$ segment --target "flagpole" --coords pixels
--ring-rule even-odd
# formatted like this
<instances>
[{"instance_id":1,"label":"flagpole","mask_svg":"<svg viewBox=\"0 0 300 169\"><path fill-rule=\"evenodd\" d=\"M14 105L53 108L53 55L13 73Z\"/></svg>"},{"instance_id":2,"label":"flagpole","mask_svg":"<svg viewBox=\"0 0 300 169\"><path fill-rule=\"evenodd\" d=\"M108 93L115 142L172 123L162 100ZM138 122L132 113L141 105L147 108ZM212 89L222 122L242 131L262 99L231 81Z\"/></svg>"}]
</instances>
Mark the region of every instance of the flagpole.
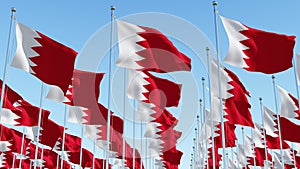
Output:
<instances>
[{"instance_id":1,"label":"flagpole","mask_svg":"<svg viewBox=\"0 0 300 169\"><path fill-rule=\"evenodd\" d=\"M15 160L15 156L16 156L13 152L13 159L12 164L12 168L14 168Z\"/></svg>"},{"instance_id":2,"label":"flagpole","mask_svg":"<svg viewBox=\"0 0 300 169\"><path fill-rule=\"evenodd\" d=\"M56 169L60 168L59 167L59 158L60 158L58 153L56 161Z\"/></svg>"},{"instance_id":3,"label":"flagpole","mask_svg":"<svg viewBox=\"0 0 300 169\"><path fill-rule=\"evenodd\" d=\"M21 169L22 165L23 150L24 146L25 136L25 127L23 127L22 139L21 148L21 152L19 165L19 169Z\"/></svg>"},{"instance_id":4,"label":"flagpole","mask_svg":"<svg viewBox=\"0 0 300 169\"><path fill-rule=\"evenodd\" d=\"M246 149L245 142L245 138L244 127L241 127L242 133L242 140L244 149L244 153L243 151L245 159L244 164L246 166L242 166L246 168L247 162L246 152L245 149Z\"/></svg>"},{"instance_id":5,"label":"flagpole","mask_svg":"<svg viewBox=\"0 0 300 169\"><path fill-rule=\"evenodd\" d=\"M263 100L260 96L259 98L260 104L261 113L262 123L262 130L264 137L264 145L266 160L265 158L267 166L268 167L269 165L267 151L266 136L265 130L264 119L264 115L262 101Z\"/></svg>"},{"instance_id":6,"label":"flagpole","mask_svg":"<svg viewBox=\"0 0 300 169\"><path fill-rule=\"evenodd\" d=\"M40 169L44 168L43 167L43 162L44 150L44 146L41 146L42 150L41 155L41 160Z\"/></svg>"},{"instance_id":7,"label":"flagpole","mask_svg":"<svg viewBox=\"0 0 300 169\"><path fill-rule=\"evenodd\" d=\"M35 153L34 168L35 169L37 168L37 164L38 152L39 143L40 131L41 126L42 114L42 109L44 88L44 84L45 83L41 82L41 90L40 97L39 112L38 127L37 135L36 148Z\"/></svg>"},{"instance_id":8,"label":"flagpole","mask_svg":"<svg viewBox=\"0 0 300 169\"><path fill-rule=\"evenodd\" d=\"M4 67L3 77L2 82L1 94L0 107L0 111L2 115L2 109L4 100L5 86L7 71L7 67L9 60L9 58L11 54L11 45L13 29L13 24L14 24L16 8L12 7L11 10L11 16L9 30L9 35L8 39L7 48ZM2 133L2 125L0 128L0 139L1 141ZM0 114L0 124L2 124L2 118Z\"/></svg>"},{"instance_id":9,"label":"flagpole","mask_svg":"<svg viewBox=\"0 0 300 169\"><path fill-rule=\"evenodd\" d=\"M13 25L14 24L16 8L12 7L11 10L11 15L9 31L8 43L7 48L5 60L4 70L2 84L1 98L0 107L2 113L2 110L4 99L5 86L7 70L7 66L9 61L9 58L11 54L11 45L12 41ZM1 119L1 115L0 117ZM1 122L2 124L2 121ZM2 134L2 131L1 132Z\"/></svg>"},{"instance_id":10,"label":"flagpole","mask_svg":"<svg viewBox=\"0 0 300 169\"><path fill-rule=\"evenodd\" d=\"M82 166L82 162L83 148L83 136L84 128L84 124L82 124L81 127L82 127L81 130L81 140L80 153L80 164L79 164L81 168Z\"/></svg>"},{"instance_id":11,"label":"flagpole","mask_svg":"<svg viewBox=\"0 0 300 169\"><path fill-rule=\"evenodd\" d=\"M294 143L292 143L292 150L294 161L294 168L297 168L296 165L297 167L296 162L295 154L294 147Z\"/></svg>"},{"instance_id":12,"label":"flagpole","mask_svg":"<svg viewBox=\"0 0 300 169\"><path fill-rule=\"evenodd\" d=\"M220 106L221 123L222 133L222 138L223 156L225 157L226 152L225 139L225 135L224 118L223 110L222 93L221 79L220 68L220 50L219 39L218 32L219 34L218 25L217 14L218 12L216 8L217 6L217 2L215 1L213 1L214 16L215 30L215 37L217 53L218 69L218 84L219 88ZM226 168L227 168L226 161L225 159L223 162L223 167Z\"/></svg>"},{"instance_id":13,"label":"flagpole","mask_svg":"<svg viewBox=\"0 0 300 169\"><path fill-rule=\"evenodd\" d=\"M113 6L110 7L111 13L111 25L110 40L110 44L109 61L109 72L108 76L109 80L108 85L108 104L107 127L107 131L106 154L106 168L109 168L109 156L110 138L110 108L111 110L110 106L111 96L110 97L111 83L111 72L112 66L111 62L113 49L113 35L114 25L113 23L114 19L114 15L115 7Z\"/></svg>"},{"instance_id":14,"label":"flagpole","mask_svg":"<svg viewBox=\"0 0 300 169\"><path fill-rule=\"evenodd\" d=\"M213 169L216 169L215 162L215 152L214 145L215 147L214 142L214 133L213 116L212 99L212 94L211 90L212 88L210 74L211 76L211 65L210 67L211 61L210 61L211 59L209 54L209 50L211 50L207 47L206 46L207 58L207 62L208 76L209 94L209 98L210 114L210 119L211 129L212 145L212 157L213 165ZM207 162L207 166L209 167L208 160Z\"/></svg>"},{"instance_id":15,"label":"flagpole","mask_svg":"<svg viewBox=\"0 0 300 169\"><path fill-rule=\"evenodd\" d=\"M122 69L124 70L124 79L123 83L124 89L123 101L124 99L123 106L123 119L127 119L125 118L126 116L125 112L126 110L126 82L127 72L126 68ZM122 143L122 169L125 169L125 153L126 155L125 151L126 153L125 140L125 130L123 130L122 138L123 136ZM125 128L125 123L123 123L123 128Z\"/></svg>"},{"instance_id":16,"label":"flagpole","mask_svg":"<svg viewBox=\"0 0 300 169\"><path fill-rule=\"evenodd\" d=\"M281 133L280 120L279 115L277 102L276 87L275 77L276 76L272 75L273 88L274 94L274 98L276 111L278 124L279 137L280 139L279 138L280 142L280 152L282 163L282 169L284 169L284 159L283 154L282 150L283 152L282 141Z\"/></svg>"},{"instance_id":17,"label":"flagpole","mask_svg":"<svg viewBox=\"0 0 300 169\"><path fill-rule=\"evenodd\" d=\"M197 125L198 131L196 131L196 145L198 154L198 158L197 158L199 165L199 166L203 166L203 160L200 160L201 155L202 153L203 158L201 159L204 159L204 153L202 147L201 149L200 138L200 133L199 135L200 131L201 133L200 126L199 116L197 116Z\"/></svg>"},{"instance_id":18,"label":"flagpole","mask_svg":"<svg viewBox=\"0 0 300 169\"><path fill-rule=\"evenodd\" d=\"M135 111L136 105L135 106L136 103L134 99L133 101L133 143L132 147L133 151L133 169L135 169L135 124L136 116L135 118L136 114L136 109Z\"/></svg>"},{"instance_id":19,"label":"flagpole","mask_svg":"<svg viewBox=\"0 0 300 169\"><path fill-rule=\"evenodd\" d=\"M251 133L252 147L254 155L254 166L256 166L256 154L254 148L255 150L255 145L253 137L254 137L254 132L252 127L251 129Z\"/></svg>"},{"instance_id":20,"label":"flagpole","mask_svg":"<svg viewBox=\"0 0 300 169\"><path fill-rule=\"evenodd\" d=\"M141 139L141 145L140 158L140 165L142 165L142 160L143 162L142 158L143 154L142 156L143 150L143 138L142 140L143 136L143 131L142 133L143 129L143 123L141 119L141 131L140 135Z\"/></svg>"},{"instance_id":21,"label":"flagpole","mask_svg":"<svg viewBox=\"0 0 300 169\"><path fill-rule=\"evenodd\" d=\"M67 105L65 105L64 119L63 130L63 136L62 145L62 149L61 153L62 155L61 156L62 160L61 161L61 165L60 165L62 169L63 167L64 154L65 142L65 128L67 119L68 109Z\"/></svg>"},{"instance_id":22,"label":"flagpole","mask_svg":"<svg viewBox=\"0 0 300 169\"><path fill-rule=\"evenodd\" d=\"M205 79L206 78L202 77L202 84L203 98L202 96L203 100L203 111L202 109L203 116L203 123L201 124L206 124L207 117L206 116L206 100L205 83ZM206 140L205 143L205 149L202 151L204 151L203 156L204 154L203 162L204 160L203 164L203 168L205 165L205 159L207 162L207 168L209 167L208 164L208 150L207 152L208 146L208 140ZM204 127L205 137L207 134L207 125L204 125ZM208 57L207 59L209 59L209 53L208 55L209 49L210 48L206 48L207 53ZM200 141L200 136L199 139ZM209 67L209 64L208 65ZM209 84L209 81L208 82ZM200 133L200 130L199 131Z\"/></svg>"},{"instance_id":23,"label":"flagpole","mask_svg":"<svg viewBox=\"0 0 300 169\"><path fill-rule=\"evenodd\" d=\"M297 76L296 63L295 65L296 61L295 62L296 57L294 60L293 58L294 66L294 72L295 82L297 95L298 103L298 107L300 105L300 101L299 98L300 98L299 94L299 90L298 86L299 86L297 78ZM297 57L297 53L296 56Z\"/></svg>"},{"instance_id":24,"label":"flagpole","mask_svg":"<svg viewBox=\"0 0 300 169\"><path fill-rule=\"evenodd\" d=\"M197 165L196 166L197 162L197 151L196 144L196 140L197 139L193 138L194 146L193 145L194 157L194 164L195 168L194 166L195 169ZM197 130L196 131L197 133Z\"/></svg>"},{"instance_id":25,"label":"flagpole","mask_svg":"<svg viewBox=\"0 0 300 169\"><path fill-rule=\"evenodd\" d=\"M96 168L95 167L95 161L96 147L96 142L95 144L96 140L95 138L93 141L93 154L92 165L92 169Z\"/></svg>"}]
</instances>

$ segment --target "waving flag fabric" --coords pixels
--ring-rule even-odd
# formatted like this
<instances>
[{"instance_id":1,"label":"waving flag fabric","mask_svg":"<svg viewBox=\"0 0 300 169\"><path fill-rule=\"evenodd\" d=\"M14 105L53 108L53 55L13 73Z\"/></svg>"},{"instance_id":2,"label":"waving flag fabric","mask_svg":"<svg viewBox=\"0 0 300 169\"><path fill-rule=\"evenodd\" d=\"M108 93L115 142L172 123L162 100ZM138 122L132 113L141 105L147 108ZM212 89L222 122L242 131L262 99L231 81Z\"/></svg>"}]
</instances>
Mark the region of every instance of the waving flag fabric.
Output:
<instances>
[{"instance_id":1,"label":"waving flag fabric","mask_svg":"<svg viewBox=\"0 0 300 169\"><path fill-rule=\"evenodd\" d=\"M170 107L174 106L177 107L179 103L181 94L181 84L177 84L169 80L161 78L156 77L150 73L146 72L131 70L130 69L129 76L129 81L127 94L129 98L140 100L146 103L150 103L155 105L159 107Z\"/></svg>"},{"instance_id":2,"label":"waving flag fabric","mask_svg":"<svg viewBox=\"0 0 300 169\"><path fill-rule=\"evenodd\" d=\"M298 134L294 134L300 132L300 125L293 122L284 117L280 117L280 124L282 139L285 140L289 141L294 142L300 143L300 136Z\"/></svg>"},{"instance_id":3,"label":"waving flag fabric","mask_svg":"<svg viewBox=\"0 0 300 169\"><path fill-rule=\"evenodd\" d=\"M27 127L33 126L37 126L38 124L39 115L40 111L40 108L32 105L26 101L24 100L20 100L15 104L17 105L13 110L3 109L1 116L2 117L1 119L3 123L18 126L29 126ZM50 116L50 111L46 110L43 109L41 113L42 113L41 119L44 120L48 119L49 114Z\"/></svg>"},{"instance_id":4,"label":"waving flag fabric","mask_svg":"<svg viewBox=\"0 0 300 169\"><path fill-rule=\"evenodd\" d=\"M234 66L241 67L249 71L256 72L261 72L267 74L271 74L280 72L288 69L292 66L293 50L295 43L295 36L288 36L283 34L279 34L271 32L267 32L249 27L237 21L226 18L221 16L221 18L229 39L229 47L228 54L223 61Z\"/></svg>"},{"instance_id":5,"label":"waving flag fabric","mask_svg":"<svg viewBox=\"0 0 300 169\"><path fill-rule=\"evenodd\" d=\"M300 113L298 99L297 99L289 93L286 90L279 86L277 86L280 94L281 100L281 113L280 115L284 117L291 118L295 118L299 120L300 120Z\"/></svg>"},{"instance_id":6,"label":"waving flag fabric","mask_svg":"<svg viewBox=\"0 0 300 169\"><path fill-rule=\"evenodd\" d=\"M5 87L4 95L3 98L4 96L3 103L3 108L12 109L16 108L13 106L15 102L16 103L19 100L23 100L23 98L16 92L12 89L6 84ZM2 86L3 82L0 78L0 90L2 95Z\"/></svg>"},{"instance_id":7,"label":"waving flag fabric","mask_svg":"<svg viewBox=\"0 0 300 169\"><path fill-rule=\"evenodd\" d=\"M117 20L118 31L119 51L119 57L116 63L119 66L131 69L152 71L161 73L177 71L191 71L191 59L179 51L167 37L159 31L155 29L147 27L135 25L124 21Z\"/></svg>"},{"instance_id":8,"label":"waving flag fabric","mask_svg":"<svg viewBox=\"0 0 300 169\"><path fill-rule=\"evenodd\" d=\"M220 87L218 83L212 83L212 87L211 91L214 96L218 98L220 98L219 88L221 87L221 91L222 97L224 101L224 105L223 108L226 113L225 118L232 124L239 124L245 126L254 127L251 114L249 108L250 110L251 106L249 103L247 96L250 96L249 92L246 89L236 74L221 65L220 72L220 82L221 86ZM212 79L210 79L214 82L218 82L218 67L217 62L216 60L212 60L211 65L211 75Z\"/></svg>"},{"instance_id":9,"label":"waving flag fabric","mask_svg":"<svg viewBox=\"0 0 300 169\"><path fill-rule=\"evenodd\" d=\"M32 74L45 83L51 85L50 91L54 91L57 93L59 93L61 98L65 96L67 90L72 78L74 68L74 64L77 52L70 48L48 37L43 34L24 25L20 23L16 23L16 29L17 47L14 58L11 65Z\"/></svg>"},{"instance_id":10,"label":"waving flag fabric","mask_svg":"<svg viewBox=\"0 0 300 169\"><path fill-rule=\"evenodd\" d=\"M22 142L22 138L23 134L20 132L16 130L6 127L2 125L0 125L1 133L1 141L8 141L9 143L7 148L9 149L7 151L18 153L20 154L21 152ZM26 138L24 138L24 144L25 146L23 146L23 154L25 154L26 150L26 145L30 142L30 140Z\"/></svg>"}]
</instances>

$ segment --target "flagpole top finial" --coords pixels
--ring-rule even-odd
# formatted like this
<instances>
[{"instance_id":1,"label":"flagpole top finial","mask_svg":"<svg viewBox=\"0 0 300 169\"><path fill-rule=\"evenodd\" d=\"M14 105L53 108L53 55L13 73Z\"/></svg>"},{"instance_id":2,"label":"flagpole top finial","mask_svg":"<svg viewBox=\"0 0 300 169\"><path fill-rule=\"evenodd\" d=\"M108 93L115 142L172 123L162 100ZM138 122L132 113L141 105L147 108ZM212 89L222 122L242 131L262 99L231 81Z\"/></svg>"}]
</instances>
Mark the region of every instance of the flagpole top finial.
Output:
<instances>
[{"instance_id":1,"label":"flagpole top finial","mask_svg":"<svg viewBox=\"0 0 300 169\"><path fill-rule=\"evenodd\" d=\"M244 130L244 127L241 127L242 130Z\"/></svg>"},{"instance_id":2,"label":"flagpole top finial","mask_svg":"<svg viewBox=\"0 0 300 169\"><path fill-rule=\"evenodd\" d=\"M209 51L211 49L208 47L206 47L206 51Z\"/></svg>"},{"instance_id":3,"label":"flagpole top finial","mask_svg":"<svg viewBox=\"0 0 300 169\"><path fill-rule=\"evenodd\" d=\"M197 118L199 118L199 115L197 115Z\"/></svg>"},{"instance_id":4,"label":"flagpole top finial","mask_svg":"<svg viewBox=\"0 0 300 169\"><path fill-rule=\"evenodd\" d=\"M110 8L113 12L116 8L115 7L115 6L112 5Z\"/></svg>"},{"instance_id":5,"label":"flagpole top finial","mask_svg":"<svg viewBox=\"0 0 300 169\"><path fill-rule=\"evenodd\" d=\"M259 97L259 101L262 101L263 100L262 97Z\"/></svg>"},{"instance_id":6,"label":"flagpole top finial","mask_svg":"<svg viewBox=\"0 0 300 169\"><path fill-rule=\"evenodd\" d=\"M217 6L219 4L215 1L213 1L212 4L213 6Z\"/></svg>"},{"instance_id":7,"label":"flagpole top finial","mask_svg":"<svg viewBox=\"0 0 300 169\"><path fill-rule=\"evenodd\" d=\"M199 102L202 102L202 99L199 99Z\"/></svg>"},{"instance_id":8,"label":"flagpole top finial","mask_svg":"<svg viewBox=\"0 0 300 169\"><path fill-rule=\"evenodd\" d=\"M14 7L12 7L11 10L11 12L16 12L16 8Z\"/></svg>"},{"instance_id":9,"label":"flagpole top finial","mask_svg":"<svg viewBox=\"0 0 300 169\"><path fill-rule=\"evenodd\" d=\"M275 77L276 76L272 75L272 79L275 79Z\"/></svg>"},{"instance_id":10,"label":"flagpole top finial","mask_svg":"<svg viewBox=\"0 0 300 169\"><path fill-rule=\"evenodd\" d=\"M206 78L202 77L202 81L206 80L204 79Z\"/></svg>"}]
</instances>

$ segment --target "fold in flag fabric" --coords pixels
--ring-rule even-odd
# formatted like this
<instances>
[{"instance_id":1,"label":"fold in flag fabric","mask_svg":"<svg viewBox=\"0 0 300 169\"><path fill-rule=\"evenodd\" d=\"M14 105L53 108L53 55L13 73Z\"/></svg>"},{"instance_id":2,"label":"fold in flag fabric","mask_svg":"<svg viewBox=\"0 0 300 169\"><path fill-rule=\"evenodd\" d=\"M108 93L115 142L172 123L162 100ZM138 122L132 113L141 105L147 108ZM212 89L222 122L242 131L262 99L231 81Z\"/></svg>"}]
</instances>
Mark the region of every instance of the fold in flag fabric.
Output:
<instances>
[{"instance_id":1,"label":"fold in flag fabric","mask_svg":"<svg viewBox=\"0 0 300 169\"><path fill-rule=\"evenodd\" d=\"M3 103L3 108L11 109L15 109L14 104L19 100L23 100L23 98L16 92L12 89L6 84L5 83L5 87ZM0 96L2 93L2 88L3 82L0 78L0 90L1 88L0 93L1 91Z\"/></svg>"},{"instance_id":2,"label":"fold in flag fabric","mask_svg":"<svg viewBox=\"0 0 300 169\"><path fill-rule=\"evenodd\" d=\"M119 53L119 57L116 63L118 66L137 70L141 70L152 71L160 73L164 73L178 71L191 71L191 59L184 54L180 52L166 36L162 33L156 29L142 26L135 25L130 23L119 20L117 20L118 31Z\"/></svg>"},{"instance_id":3,"label":"fold in flag fabric","mask_svg":"<svg viewBox=\"0 0 300 169\"><path fill-rule=\"evenodd\" d=\"M273 111L268 108L264 106L263 105L264 115L264 127L266 131L266 135L267 134L273 137L278 137L278 136L277 132L278 134L277 121L277 116Z\"/></svg>"},{"instance_id":4,"label":"fold in flag fabric","mask_svg":"<svg viewBox=\"0 0 300 169\"><path fill-rule=\"evenodd\" d=\"M255 72L259 72L267 74L271 74L280 72L288 69L292 67L293 49L295 45L295 36L288 36L283 34L279 34L271 32L267 32L249 27L237 21L220 16L227 34L229 41L229 48L227 56L224 58L224 62L234 66L241 67L248 71Z\"/></svg>"},{"instance_id":5,"label":"fold in flag fabric","mask_svg":"<svg viewBox=\"0 0 300 169\"><path fill-rule=\"evenodd\" d=\"M292 95L286 91L286 90L279 86L277 86L280 94L281 100L281 114L280 114L282 117L293 118L300 120L300 113L298 99L297 99Z\"/></svg>"},{"instance_id":6,"label":"fold in flag fabric","mask_svg":"<svg viewBox=\"0 0 300 169\"><path fill-rule=\"evenodd\" d=\"M173 82L166 79L156 77L150 73L146 72L131 70L130 69L129 74L128 88L127 93L128 97L133 99L140 100L146 103L150 103L156 105L154 106L163 107L177 107L179 103L181 94L181 84L177 84Z\"/></svg>"},{"instance_id":7,"label":"fold in flag fabric","mask_svg":"<svg viewBox=\"0 0 300 169\"><path fill-rule=\"evenodd\" d=\"M244 126L248 126L254 128L254 125L250 111L251 106L248 100L247 96L250 96L249 92L246 89L242 83L239 79L238 76L231 71L226 68L224 70L226 71L228 75L232 80L233 81L227 82L234 88L227 90L227 92L232 94L233 96L225 100L225 111L229 115L225 116L229 121L229 123L242 125Z\"/></svg>"},{"instance_id":8,"label":"fold in flag fabric","mask_svg":"<svg viewBox=\"0 0 300 169\"><path fill-rule=\"evenodd\" d=\"M80 150L82 139L79 137L66 133L65 134L65 139L64 146L64 150L74 152L79 152ZM58 145L56 145L55 149L59 151L63 150L62 149L62 139L61 137L58 141Z\"/></svg>"},{"instance_id":9,"label":"fold in flag fabric","mask_svg":"<svg viewBox=\"0 0 300 169\"><path fill-rule=\"evenodd\" d=\"M293 122L284 117L280 117L280 124L282 139L285 140L289 141L294 142L300 143L300 136L298 134L294 134L300 132L300 125Z\"/></svg>"},{"instance_id":10,"label":"fold in flag fabric","mask_svg":"<svg viewBox=\"0 0 300 169\"><path fill-rule=\"evenodd\" d=\"M236 126L227 122L224 123L225 141L225 147L234 147L237 145L235 144L237 139L235 132ZM214 137L215 141L215 146L218 148L222 148L222 136L221 123L217 123L219 124L216 127L219 129L216 131L217 135L217 136Z\"/></svg>"},{"instance_id":11,"label":"fold in flag fabric","mask_svg":"<svg viewBox=\"0 0 300 169\"><path fill-rule=\"evenodd\" d=\"M38 126L38 122L40 110L40 108L32 105L24 100L19 100L16 104L17 106L13 109L11 110L7 109L3 109L2 112L1 116L1 120L3 123L18 126L25 126L29 127L34 126ZM42 113L41 119L44 120L48 119L49 115L50 115L50 111L46 110L43 109L41 113Z\"/></svg>"},{"instance_id":12,"label":"fold in flag fabric","mask_svg":"<svg viewBox=\"0 0 300 169\"><path fill-rule=\"evenodd\" d=\"M91 107L91 105L95 105L98 101L98 100L100 93L100 84L104 76L104 73L89 72L87 71L78 70L74 69L72 80L69 85L66 94L63 98L60 98L60 97L59 93L55 93L55 91L51 92L48 93L47 98L53 100L60 102L64 102L64 103L72 106Z\"/></svg>"},{"instance_id":13,"label":"fold in flag fabric","mask_svg":"<svg viewBox=\"0 0 300 169\"><path fill-rule=\"evenodd\" d=\"M221 65L220 70L220 79L222 100L224 101L224 105L223 108L226 113L225 118L232 124L237 124L245 126L254 127L254 125L250 111L251 106L249 103L247 96L250 96L249 92L246 89L238 77L238 76L228 69ZM212 59L211 64L211 75L212 81L218 81L218 68L217 61ZM217 83L213 83L212 86L212 90L211 88L212 93L215 97L220 98L219 88L219 84Z\"/></svg>"},{"instance_id":14,"label":"fold in flag fabric","mask_svg":"<svg viewBox=\"0 0 300 169\"><path fill-rule=\"evenodd\" d=\"M1 141L8 141L7 147L7 151L18 153L20 154L21 152L22 142L22 138L23 134L20 132L16 130L9 128L6 127L2 125L0 125L1 133ZM24 139L24 145L27 145L30 141L29 139L25 138ZM23 146L23 154L27 153L26 152L26 146Z\"/></svg>"},{"instance_id":15,"label":"fold in flag fabric","mask_svg":"<svg viewBox=\"0 0 300 169\"><path fill-rule=\"evenodd\" d=\"M39 138L39 142L52 148L54 148L54 147L56 143L59 138L62 138L63 131L63 127L59 125L50 119L44 119L41 123L41 128ZM32 127L30 128L29 129L31 134L28 135L28 137L36 141L37 137L37 129L36 127Z\"/></svg>"},{"instance_id":16,"label":"fold in flag fabric","mask_svg":"<svg viewBox=\"0 0 300 169\"><path fill-rule=\"evenodd\" d=\"M17 48L11 66L21 69L35 76L43 82L50 85L50 91L55 91L55 93L59 93L61 97L65 96L73 74L74 66L75 59L77 55L77 52L70 48L48 37L43 34L24 25L18 22L16 24L16 30Z\"/></svg>"}]
</instances>

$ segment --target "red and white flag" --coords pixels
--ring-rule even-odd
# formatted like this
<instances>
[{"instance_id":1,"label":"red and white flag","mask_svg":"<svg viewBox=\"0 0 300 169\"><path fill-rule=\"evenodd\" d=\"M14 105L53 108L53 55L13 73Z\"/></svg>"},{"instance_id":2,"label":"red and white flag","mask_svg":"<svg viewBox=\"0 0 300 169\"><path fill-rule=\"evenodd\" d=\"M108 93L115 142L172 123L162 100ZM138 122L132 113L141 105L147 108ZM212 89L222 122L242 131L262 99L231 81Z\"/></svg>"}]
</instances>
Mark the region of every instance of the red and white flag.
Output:
<instances>
[{"instance_id":1,"label":"red and white flag","mask_svg":"<svg viewBox=\"0 0 300 169\"><path fill-rule=\"evenodd\" d=\"M126 22L117 19L118 32L119 52L119 57L116 63L119 66L132 69L140 70L144 70L158 72L163 73L177 71L191 71L191 59L179 51L173 44L164 34L157 30L152 28L141 26L136 25Z\"/></svg>"},{"instance_id":2,"label":"red and white flag","mask_svg":"<svg viewBox=\"0 0 300 169\"><path fill-rule=\"evenodd\" d=\"M280 115L284 117L291 118L295 118L299 120L300 120L300 113L298 99L297 99L292 95L286 91L286 90L279 86L277 86L280 94L281 100L281 113Z\"/></svg>"},{"instance_id":3,"label":"red and white flag","mask_svg":"<svg viewBox=\"0 0 300 169\"><path fill-rule=\"evenodd\" d=\"M216 60L211 60L211 80L217 83L212 83L212 87L211 92L215 97L220 98L219 88L221 88L221 92L223 103L223 109L226 113L225 118L232 124L237 124L245 126L254 127L250 110L251 106L249 103L247 96L250 96L249 92L246 89L238 77L238 76L228 69L221 65L220 70L220 87L218 81L218 66Z\"/></svg>"},{"instance_id":4,"label":"red and white flag","mask_svg":"<svg viewBox=\"0 0 300 169\"><path fill-rule=\"evenodd\" d=\"M267 32L249 27L237 21L226 18L221 16L221 18L229 39L229 47L228 54L223 61L234 66L241 67L249 71L256 72L261 72L267 74L271 74L283 71L288 69L292 66L293 50L295 43L295 36L288 36L283 34L279 34L271 32Z\"/></svg>"},{"instance_id":5,"label":"red and white flag","mask_svg":"<svg viewBox=\"0 0 300 169\"><path fill-rule=\"evenodd\" d=\"M294 142L300 143L300 136L298 134L294 134L300 132L300 125L293 122L284 117L280 117L280 121L281 135L282 139L285 140L289 141Z\"/></svg>"},{"instance_id":6,"label":"red and white flag","mask_svg":"<svg viewBox=\"0 0 300 169\"><path fill-rule=\"evenodd\" d=\"M273 137L278 137L277 119L277 117L275 113L271 110L268 108L264 106L263 108L264 112L264 127L266 131L266 134L269 135Z\"/></svg>"},{"instance_id":7,"label":"red and white flag","mask_svg":"<svg viewBox=\"0 0 300 169\"><path fill-rule=\"evenodd\" d=\"M62 99L65 95L72 78L74 68L74 64L77 52L70 48L48 37L43 34L24 25L20 23L16 23L16 29L17 47L14 58L11 64L12 66L23 70L27 72L32 74L45 83L51 85L50 91L54 91L59 94Z\"/></svg>"},{"instance_id":8,"label":"red and white flag","mask_svg":"<svg viewBox=\"0 0 300 169\"><path fill-rule=\"evenodd\" d=\"M177 107L179 103L181 94L181 84L178 84L166 79L156 77L150 73L146 72L131 70L130 69L129 76L129 81L127 93L128 97L134 99L142 101L146 103L150 103L154 105L162 108L167 107Z\"/></svg>"}]
</instances>

